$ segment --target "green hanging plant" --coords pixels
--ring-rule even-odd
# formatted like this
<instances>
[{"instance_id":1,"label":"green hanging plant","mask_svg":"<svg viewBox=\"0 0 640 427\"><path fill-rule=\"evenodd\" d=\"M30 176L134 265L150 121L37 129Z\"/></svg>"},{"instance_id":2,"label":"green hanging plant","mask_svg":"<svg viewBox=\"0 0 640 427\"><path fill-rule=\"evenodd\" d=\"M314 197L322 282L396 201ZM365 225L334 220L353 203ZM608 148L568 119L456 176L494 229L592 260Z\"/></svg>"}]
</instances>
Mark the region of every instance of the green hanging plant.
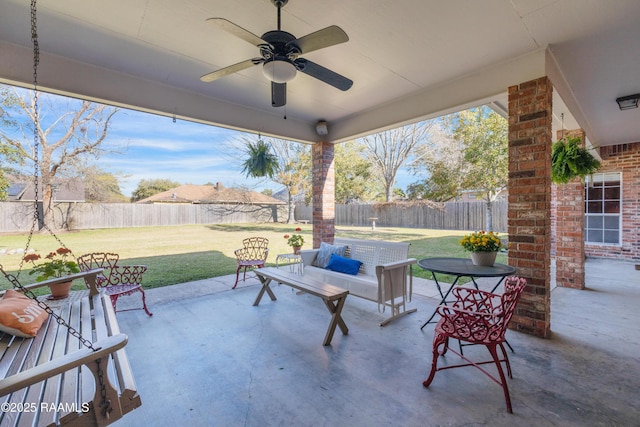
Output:
<instances>
[{"instance_id":1,"label":"green hanging plant","mask_svg":"<svg viewBox=\"0 0 640 427\"><path fill-rule=\"evenodd\" d=\"M559 184L563 184L573 180L576 176L584 180L584 177L592 174L600 168L600 162L586 149L582 147L580 138L571 137L567 137L554 143L552 147L552 182Z\"/></svg>"}]
</instances>

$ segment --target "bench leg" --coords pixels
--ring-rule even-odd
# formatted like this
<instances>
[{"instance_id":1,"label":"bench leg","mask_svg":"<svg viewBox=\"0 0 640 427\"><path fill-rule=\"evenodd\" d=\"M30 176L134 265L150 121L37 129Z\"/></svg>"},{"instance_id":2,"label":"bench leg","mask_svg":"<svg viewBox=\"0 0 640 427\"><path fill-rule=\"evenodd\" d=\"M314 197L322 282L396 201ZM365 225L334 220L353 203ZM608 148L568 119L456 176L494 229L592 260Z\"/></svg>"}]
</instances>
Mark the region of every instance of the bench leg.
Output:
<instances>
[{"instance_id":1,"label":"bench leg","mask_svg":"<svg viewBox=\"0 0 640 427\"><path fill-rule=\"evenodd\" d=\"M277 299L275 295L272 291L269 286L271 279L262 277L263 276L257 275L262 284L262 286L254 302L253 306L255 306L259 305L261 299L265 292L266 291L272 301L276 301Z\"/></svg>"},{"instance_id":2,"label":"bench leg","mask_svg":"<svg viewBox=\"0 0 640 427\"><path fill-rule=\"evenodd\" d=\"M341 313L346 300L346 295L333 302L334 301L323 300L328 309L332 315L331 321L324 339L323 345L326 346L330 345L333 336L337 325L339 326L344 335L348 335L348 329L344 321L341 316Z\"/></svg>"},{"instance_id":3,"label":"bench leg","mask_svg":"<svg viewBox=\"0 0 640 427\"><path fill-rule=\"evenodd\" d=\"M388 318L382 321L380 324L381 327L385 326L391 322L397 319L406 315L418 311L416 310L418 309L414 308L412 309L400 311Z\"/></svg>"}]
</instances>

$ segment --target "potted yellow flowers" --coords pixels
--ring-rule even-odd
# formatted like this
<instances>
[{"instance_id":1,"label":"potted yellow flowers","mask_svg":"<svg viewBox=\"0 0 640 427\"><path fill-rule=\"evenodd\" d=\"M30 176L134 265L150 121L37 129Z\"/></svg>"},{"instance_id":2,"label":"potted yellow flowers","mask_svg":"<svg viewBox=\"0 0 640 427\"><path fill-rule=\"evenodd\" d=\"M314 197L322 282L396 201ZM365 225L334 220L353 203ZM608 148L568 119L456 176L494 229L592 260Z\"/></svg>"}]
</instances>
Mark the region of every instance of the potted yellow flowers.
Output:
<instances>
[{"instance_id":1,"label":"potted yellow flowers","mask_svg":"<svg viewBox=\"0 0 640 427\"><path fill-rule=\"evenodd\" d=\"M462 246L471 253L471 258L474 265L485 266L493 266L498 252L501 248L503 246L498 234L493 232L478 231L469 235L465 235L460 241L460 245Z\"/></svg>"}]
</instances>

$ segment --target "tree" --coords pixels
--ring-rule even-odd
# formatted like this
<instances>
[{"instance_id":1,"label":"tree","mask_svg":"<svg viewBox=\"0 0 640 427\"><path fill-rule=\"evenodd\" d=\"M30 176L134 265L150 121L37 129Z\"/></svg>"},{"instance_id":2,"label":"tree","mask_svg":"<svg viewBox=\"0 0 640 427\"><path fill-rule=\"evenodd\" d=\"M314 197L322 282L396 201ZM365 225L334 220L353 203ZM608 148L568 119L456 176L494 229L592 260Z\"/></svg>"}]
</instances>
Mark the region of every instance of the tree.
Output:
<instances>
[{"instance_id":1,"label":"tree","mask_svg":"<svg viewBox=\"0 0 640 427\"><path fill-rule=\"evenodd\" d=\"M57 176L69 171L72 160L88 155L97 158L105 151L101 146L108 134L110 122L119 109L87 101L56 97L45 93L37 93L38 104L33 91L20 90L6 86L0 86L4 116L16 126L0 131L0 144L11 147L16 150L19 156L37 164L41 183L43 212L40 226L52 227L53 190L52 183ZM39 151L35 150L34 133L38 138Z\"/></svg>"},{"instance_id":2,"label":"tree","mask_svg":"<svg viewBox=\"0 0 640 427\"><path fill-rule=\"evenodd\" d=\"M398 171L412 154L414 149L419 145L424 142L425 138L433 124L432 120L385 131L362 138L368 149L368 156L373 164L376 178L379 180L384 188L385 198L385 202L391 202L393 195L393 189Z\"/></svg>"},{"instance_id":3,"label":"tree","mask_svg":"<svg viewBox=\"0 0 640 427\"><path fill-rule=\"evenodd\" d=\"M132 192L131 202L135 202L141 200L159 193L165 191L172 189L181 185L180 183L172 181L168 179L142 179L139 183L136 189Z\"/></svg>"},{"instance_id":4,"label":"tree","mask_svg":"<svg viewBox=\"0 0 640 427\"><path fill-rule=\"evenodd\" d=\"M19 151L10 146L0 143L0 159L4 159L4 161L0 162L0 201L6 200L8 195L8 189L10 184L5 173L14 171L9 166L9 164L22 164L23 160Z\"/></svg>"},{"instance_id":5,"label":"tree","mask_svg":"<svg viewBox=\"0 0 640 427\"><path fill-rule=\"evenodd\" d=\"M293 223L295 220L295 204L301 194L308 194L311 187L311 153L308 145L277 139L271 139L271 143L278 159L279 165L278 171L273 179L276 182L284 186L288 195L287 201L288 209L287 223Z\"/></svg>"},{"instance_id":6,"label":"tree","mask_svg":"<svg viewBox=\"0 0 640 427\"><path fill-rule=\"evenodd\" d=\"M311 159L309 146L285 140L270 138L265 141L260 137L256 142L248 138L243 138L245 158L243 165L243 173L249 177L266 177L279 184L283 185L287 192L288 213L287 223L294 222L296 196L306 193L310 187L310 177Z\"/></svg>"},{"instance_id":7,"label":"tree","mask_svg":"<svg viewBox=\"0 0 640 427\"><path fill-rule=\"evenodd\" d=\"M414 174L423 179L408 186L407 191L409 199L420 199L438 202L444 202L459 196L463 186L463 178L466 173L467 166L464 160L464 145L452 136L451 125L451 115L437 121L429 132L428 142L416 148L415 159L411 165Z\"/></svg>"},{"instance_id":8,"label":"tree","mask_svg":"<svg viewBox=\"0 0 640 427\"><path fill-rule=\"evenodd\" d=\"M414 173L422 169L421 174L428 175L424 180L410 185L409 192L412 197L423 197L435 201L445 201L458 195L462 189L479 191L486 205L486 229L492 231L493 225L492 206L500 192L506 187L508 179L508 164L507 121L487 107L481 107L442 117L440 129L433 129L432 138L428 147L420 147L417 158L413 165Z\"/></svg>"},{"instance_id":9,"label":"tree","mask_svg":"<svg viewBox=\"0 0 640 427\"><path fill-rule=\"evenodd\" d=\"M6 200L8 195L7 191L10 185L10 183L6 176L7 173L18 174L12 165L20 166L24 164L24 158L21 151L8 144L1 129L7 129L16 128L18 122L5 112L4 108L0 107L0 200ZM0 85L0 95L2 98L0 102L5 108L10 107L15 107L16 102L15 97L8 96L6 89Z\"/></svg>"},{"instance_id":10,"label":"tree","mask_svg":"<svg viewBox=\"0 0 640 427\"><path fill-rule=\"evenodd\" d=\"M122 194L117 176L100 168L95 165L85 165L77 167L77 173L82 179L85 189L85 199L87 202L102 203L128 202L129 198Z\"/></svg>"},{"instance_id":11,"label":"tree","mask_svg":"<svg viewBox=\"0 0 640 427\"><path fill-rule=\"evenodd\" d=\"M366 148L363 144L356 141L350 141L336 145L334 157L335 167L335 199L336 203L344 204L356 200L371 200L375 191L375 186L371 179L371 164L364 156L364 151Z\"/></svg>"},{"instance_id":12,"label":"tree","mask_svg":"<svg viewBox=\"0 0 640 427\"><path fill-rule=\"evenodd\" d=\"M508 178L508 121L487 107L481 107L458 113L453 135L464 144L464 159L468 166L462 185L467 189L478 190L483 194L483 198L486 204L486 227L489 231L493 229L492 222L492 211L493 203L501 191L507 186Z\"/></svg>"}]
</instances>

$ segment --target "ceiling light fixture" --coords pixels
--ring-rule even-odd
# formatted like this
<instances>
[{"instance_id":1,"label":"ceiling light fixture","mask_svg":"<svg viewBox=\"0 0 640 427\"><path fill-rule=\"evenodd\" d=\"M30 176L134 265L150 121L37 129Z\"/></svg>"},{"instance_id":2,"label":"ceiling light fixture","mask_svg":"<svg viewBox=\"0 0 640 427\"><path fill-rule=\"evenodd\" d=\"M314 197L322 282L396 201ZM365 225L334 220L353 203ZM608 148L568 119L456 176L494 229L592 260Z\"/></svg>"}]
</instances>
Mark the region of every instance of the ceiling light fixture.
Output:
<instances>
[{"instance_id":1,"label":"ceiling light fixture","mask_svg":"<svg viewBox=\"0 0 640 427\"><path fill-rule=\"evenodd\" d=\"M616 101L618 103L620 110L626 110L631 109L638 108L640 99L640 94L633 94L635 95L630 95L622 97L617 98Z\"/></svg>"},{"instance_id":2,"label":"ceiling light fixture","mask_svg":"<svg viewBox=\"0 0 640 427\"><path fill-rule=\"evenodd\" d=\"M291 80L295 77L297 72L296 68L293 63L287 60L276 59L264 63L263 68L263 72L266 77L270 80L276 83L285 83Z\"/></svg>"}]
</instances>

